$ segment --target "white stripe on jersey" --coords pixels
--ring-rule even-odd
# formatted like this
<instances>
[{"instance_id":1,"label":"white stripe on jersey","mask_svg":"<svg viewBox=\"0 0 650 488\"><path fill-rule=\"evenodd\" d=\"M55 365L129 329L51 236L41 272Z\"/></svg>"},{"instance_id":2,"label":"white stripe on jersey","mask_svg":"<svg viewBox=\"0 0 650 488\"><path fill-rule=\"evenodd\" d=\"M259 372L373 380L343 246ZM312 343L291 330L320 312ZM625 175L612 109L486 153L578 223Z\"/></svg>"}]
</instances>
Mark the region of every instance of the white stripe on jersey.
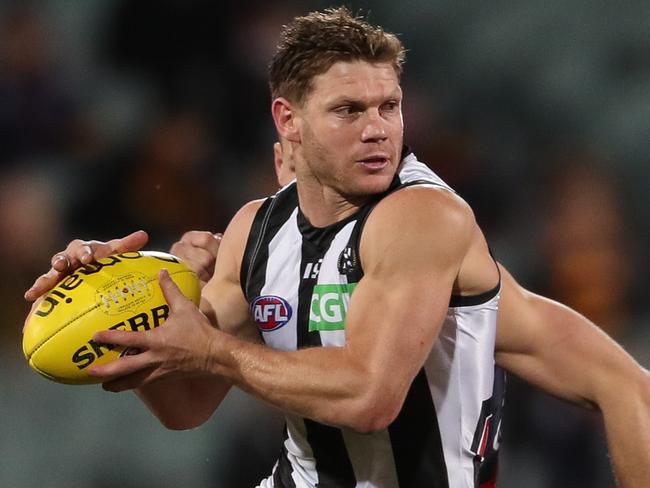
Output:
<instances>
[{"instance_id":1,"label":"white stripe on jersey","mask_svg":"<svg viewBox=\"0 0 650 488\"><path fill-rule=\"evenodd\" d=\"M449 308L447 315L437 341L425 363L425 369L438 417L450 487L472 487L474 482L474 469L473 460L474 454L470 450L480 414L482 402L492 396L494 377L494 348L497 310L499 294L484 304L476 306Z\"/></svg>"},{"instance_id":2,"label":"white stripe on jersey","mask_svg":"<svg viewBox=\"0 0 650 488\"><path fill-rule=\"evenodd\" d=\"M427 166L423 163L417 160L414 154L410 152L403 160L399 169L399 178L402 184L409 183L415 181L427 181L431 183L445 188L453 192L453 189L446 183Z\"/></svg>"},{"instance_id":3,"label":"white stripe on jersey","mask_svg":"<svg viewBox=\"0 0 650 488\"><path fill-rule=\"evenodd\" d=\"M291 303L297 303L298 289L300 278L300 258L302 237L296 225L297 207L269 244L269 255L275 255L279 252L288 258L284 260L278 260L268 259L267 264L265 284L261 291L261 295L271 295L280 296L286 299ZM295 329L296 325L297 314L293 313L286 325L276 330L269 332L263 331L262 335L266 344L275 349L288 351L297 349ZM286 254L291 252L296 255L291 257ZM292 263L288 267L287 263Z\"/></svg>"}]
</instances>

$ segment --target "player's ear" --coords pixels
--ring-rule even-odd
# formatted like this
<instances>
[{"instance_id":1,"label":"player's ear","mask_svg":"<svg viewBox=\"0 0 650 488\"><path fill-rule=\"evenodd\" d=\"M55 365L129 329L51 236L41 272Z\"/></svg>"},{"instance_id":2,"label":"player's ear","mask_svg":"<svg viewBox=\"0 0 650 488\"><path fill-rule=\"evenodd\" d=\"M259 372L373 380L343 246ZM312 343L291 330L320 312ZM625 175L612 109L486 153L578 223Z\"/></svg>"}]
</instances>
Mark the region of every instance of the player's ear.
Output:
<instances>
[{"instance_id":1,"label":"player's ear","mask_svg":"<svg viewBox=\"0 0 650 488\"><path fill-rule=\"evenodd\" d=\"M300 142L299 121L297 114L292 105L288 100L282 97L278 97L272 101L272 115L279 135L289 141L298 143Z\"/></svg>"}]
</instances>

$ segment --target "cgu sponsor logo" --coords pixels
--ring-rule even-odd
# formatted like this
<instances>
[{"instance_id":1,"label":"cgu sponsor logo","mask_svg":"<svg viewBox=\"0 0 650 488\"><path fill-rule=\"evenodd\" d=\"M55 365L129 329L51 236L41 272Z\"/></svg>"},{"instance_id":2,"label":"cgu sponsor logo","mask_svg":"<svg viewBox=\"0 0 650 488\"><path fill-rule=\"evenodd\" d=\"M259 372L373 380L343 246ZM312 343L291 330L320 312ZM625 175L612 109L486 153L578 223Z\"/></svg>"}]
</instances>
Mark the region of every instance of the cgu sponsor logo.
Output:
<instances>
[{"instance_id":1,"label":"cgu sponsor logo","mask_svg":"<svg viewBox=\"0 0 650 488\"><path fill-rule=\"evenodd\" d=\"M311 302L310 310L309 331L332 331L345 329L345 320L352 292L356 286L356 283L348 284L319 284L314 287Z\"/></svg>"},{"instance_id":2,"label":"cgu sponsor logo","mask_svg":"<svg viewBox=\"0 0 650 488\"><path fill-rule=\"evenodd\" d=\"M256 298L251 305L251 310L255 321L258 325L259 329L264 332L274 331L286 325L292 316L292 309L289 303L284 298L273 295L264 295Z\"/></svg>"},{"instance_id":3,"label":"cgu sponsor logo","mask_svg":"<svg viewBox=\"0 0 650 488\"><path fill-rule=\"evenodd\" d=\"M167 304L152 308L149 312L143 312L130 317L108 328L108 330L118 330L143 331L158 327L169 317L169 308ZM96 342L91 339L85 344L73 353L71 360L80 370L84 369L91 365L96 359L104 355L106 351L110 351L116 348L111 344L101 344ZM122 353L122 355L127 355L134 352L132 351Z\"/></svg>"}]
</instances>

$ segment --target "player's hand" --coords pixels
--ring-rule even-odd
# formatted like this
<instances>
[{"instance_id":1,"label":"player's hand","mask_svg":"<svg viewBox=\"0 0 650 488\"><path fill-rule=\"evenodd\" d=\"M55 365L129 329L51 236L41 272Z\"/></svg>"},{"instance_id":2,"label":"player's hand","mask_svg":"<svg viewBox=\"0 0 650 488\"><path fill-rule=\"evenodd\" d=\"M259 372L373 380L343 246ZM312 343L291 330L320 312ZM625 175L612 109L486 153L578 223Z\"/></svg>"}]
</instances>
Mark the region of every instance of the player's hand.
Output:
<instances>
[{"instance_id":1,"label":"player's hand","mask_svg":"<svg viewBox=\"0 0 650 488\"><path fill-rule=\"evenodd\" d=\"M179 241L171 246L170 253L182 259L198 276L202 287L210 280L213 274L216 260L222 236L221 234L216 234L206 231L190 231L185 233Z\"/></svg>"},{"instance_id":2,"label":"player's hand","mask_svg":"<svg viewBox=\"0 0 650 488\"><path fill-rule=\"evenodd\" d=\"M112 254L139 250L148 242L148 234L140 230L123 237L104 242L94 240L88 241L77 239L70 242L64 251L57 253L52 257L50 270L36 279L33 285L24 295L25 299L29 301L34 301L54 287L60 280L78 268L94 261L108 256Z\"/></svg>"},{"instance_id":3,"label":"player's hand","mask_svg":"<svg viewBox=\"0 0 650 488\"><path fill-rule=\"evenodd\" d=\"M106 330L95 333L93 340L98 343L112 344L140 352L132 355L126 355L105 365L92 366L87 370L89 374L101 379L105 390L116 392L137 388L162 378L178 378L201 375L210 373L212 343L220 332L212 327L205 315L187 298L183 295L166 270L159 272L159 282L166 300L170 307L169 317L161 327L145 331Z\"/></svg>"}]
</instances>

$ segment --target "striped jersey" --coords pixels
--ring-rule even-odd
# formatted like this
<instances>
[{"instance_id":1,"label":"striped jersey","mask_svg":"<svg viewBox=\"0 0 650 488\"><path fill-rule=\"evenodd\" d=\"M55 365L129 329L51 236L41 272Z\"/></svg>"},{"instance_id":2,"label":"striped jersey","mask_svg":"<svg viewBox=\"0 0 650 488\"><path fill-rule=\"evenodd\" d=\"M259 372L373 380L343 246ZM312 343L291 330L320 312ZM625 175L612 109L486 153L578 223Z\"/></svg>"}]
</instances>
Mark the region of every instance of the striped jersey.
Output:
<instances>
[{"instance_id":1,"label":"striped jersey","mask_svg":"<svg viewBox=\"0 0 650 488\"><path fill-rule=\"evenodd\" d=\"M495 367L494 350L499 288L476 296L452 296L442 329L426 360L413 382L398 417L385 429L369 434L360 434L350 429L334 427L291 414L287 415L282 451L271 475L260 483L259 488L495 488L497 452L505 382L503 373ZM410 152L402 161L390 189L347 218L323 228L312 227L299 208L296 183L291 183L263 203L255 216L247 242L241 269L242 287L263 340L270 347L285 351L308 347L341 347L345 345L345 318L350 298L363 275L359 257L359 243L365 221L377 202L390 193L406 186L425 185L452 189Z\"/></svg>"}]
</instances>

